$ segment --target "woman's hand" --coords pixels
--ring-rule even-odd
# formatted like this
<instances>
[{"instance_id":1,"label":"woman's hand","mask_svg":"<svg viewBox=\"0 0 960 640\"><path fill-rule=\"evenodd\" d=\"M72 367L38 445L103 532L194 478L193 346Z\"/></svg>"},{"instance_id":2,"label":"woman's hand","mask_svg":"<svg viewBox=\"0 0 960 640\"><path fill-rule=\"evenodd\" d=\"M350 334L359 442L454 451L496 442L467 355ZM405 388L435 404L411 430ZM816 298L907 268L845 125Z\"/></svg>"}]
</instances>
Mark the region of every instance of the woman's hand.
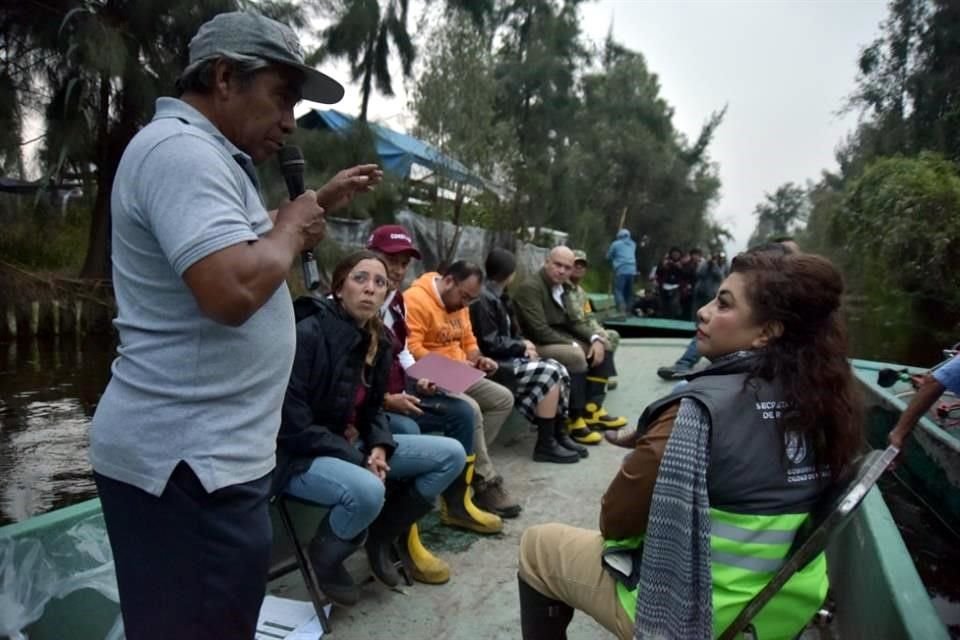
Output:
<instances>
[{"instance_id":1,"label":"woman's hand","mask_svg":"<svg viewBox=\"0 0 960 640\"><path fill-rule=\"evenodd\" d=\"M366 468L379 478L382 482L385 481L387 474L390 469L386 461L386 452L382 446L376 446L371 451L366 462Z\"/></svg>"},{"instance_id":2,"label":"woman's hand","mask_svg":"<svg viewBox=\"0 0 960 640\"><path fill-rule=\"evenodd\" d=\"M539 359L539 356L536 347L530 340L525 339L523 340L525 347L525 357L531 360L535 360Z\"/></svg>"},{"instance_id":3,"label":"woman's hand","mask_svg":"<svg viewBox=\"0 0 960 640\"><path fill-rule=\"evenodd\" d=\"M415 396L402 392L398 394L386 394L384 398L384 406L387 411L403 415L416 416L422 415L423 411L419 408L420 400Z\"/></svg>"},{"instance_id":4,"label":"woman's hand","mask_svg":"<svg viewBox=\"0 0 960 640\"><path fill-rule=\"evenodd\" d=\"M427 379L418 379L416 385L416 390L420 395L431 396L437 392L438 388L435 383Z\"/></svg>"}]
</instances>

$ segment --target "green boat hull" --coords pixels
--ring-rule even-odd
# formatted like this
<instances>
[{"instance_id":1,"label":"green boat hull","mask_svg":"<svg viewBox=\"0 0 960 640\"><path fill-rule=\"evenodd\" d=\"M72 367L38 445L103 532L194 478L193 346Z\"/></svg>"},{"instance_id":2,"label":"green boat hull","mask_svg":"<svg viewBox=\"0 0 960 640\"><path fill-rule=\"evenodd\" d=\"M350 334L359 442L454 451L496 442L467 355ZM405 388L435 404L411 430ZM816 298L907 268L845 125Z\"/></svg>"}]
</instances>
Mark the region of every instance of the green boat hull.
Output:
<instances>
[{"instance_id":1,"label":"green boat hull","mask_svg":"<svg viewBox=\"0 0 960 640\"><path fill-rule=\"evenodd\" d=\"M943 429L931 417L923 417L906 444L901 463L896 472L898 478L929 506L954 532L960 532L960 429ZM912 397L912 389L908 383L899 383L887 389L877 385L877 373L883 368L906 369L910 374L924 373L923 369L895 364L862 360L852 360L854 371L864 392L867 411L866 429L869 442L876 449L886 445L887 435Z\"/></svg>"},{"instance_id":2,"label":"green boat hull","mask_svg":"<svg viewBox=\"0 0 960 640\"><path fill-rule=\"evenodd\" d=\"M584 465L594 465L585 472L565 465L531 465L528 460L533 438L524 425L507 425L493 449L517 491L528 494L522 521L510 522L504 534L485 538L423 523L422 534L429 549L448 560L455 571L450 583L442 587L415 586L395 595L374 584L365 592L360 604L349 612L334 609L333 635L343 640L397 635L399 629L405 637L462 638L517 637L519 620L515 588L517 542L523 525L560 520L580 527L596 527L600 496L623 453L605 444L594 448ZM833 637L845 640L864 638L935 640L948 638L878 489L872 490L850 524L830 545L828 555L836 612L831 628ZM118 604L88 588L47 603L41 618L25 630L32 640L102 640L118 618ZM671 386L650 373L648 363L677 358L686 341L662 338L657 340L624 340L619 352L621 388L607 396L610 411L635 417L647 403L669 391ZM32 540L46 548L53 546L80 523L103 525L98 500L91 500L0 528L0 547ZM308 597L296 570L269 582L270 593L306 601ZM308 539L322 514L320 509L293 504L292 515L303 539ZM274 522L274 569L291 568L289 544L280 523ZM571 629L571 637L604 637L602 630L586 616L576 616ZM803 637L818 637L814 629ZM363 563L362 553L351 559ZM56 562L71 562L57 555Z\"/></svg>"},{"instance_id":3,"label":"green boat hull","mask_svg":"<svg viewBox=\"0 0 960 640\"><path fill-rule=\"evenodd\" d=\"M604 327L618 331L623 338L687 337L692 337L696 331L696 324L691 321L687 321L654 317L617 316L612 294L592 294L587 295L594 313L602 323Z\"/></svg>"}]
</instances>

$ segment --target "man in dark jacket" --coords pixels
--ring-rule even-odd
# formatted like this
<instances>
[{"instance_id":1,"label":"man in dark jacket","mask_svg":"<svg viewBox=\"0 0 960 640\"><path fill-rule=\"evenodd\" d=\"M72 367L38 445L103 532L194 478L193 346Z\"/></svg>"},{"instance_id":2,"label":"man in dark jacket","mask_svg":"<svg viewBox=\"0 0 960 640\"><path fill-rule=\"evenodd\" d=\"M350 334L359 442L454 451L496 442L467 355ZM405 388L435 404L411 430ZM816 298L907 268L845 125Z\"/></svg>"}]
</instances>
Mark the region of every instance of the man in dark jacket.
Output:
<instances>
[{"instance_id":1,"label":"man in dark jacket","mask_svg":"<svg viewBox=\"0 0 960 640\"><path fill-rule=\"evenodd\" d=\"M564 364L571 376L570 420L568 426L574 439L585 444L596 444L603 438L590 429L618 429L626 424L626 418L610 416L602 406L608 379L616 373L609 344L603 336L593 333L590 326L584 319L571 317L568 304L569 276L573 269L575 256L572 250L564 246L558 246L551 250L543 268L520 284L514 292L514 302L522 333L536 345L537 352L544 358L552 358Z\"/></svg>"}]
</instances>

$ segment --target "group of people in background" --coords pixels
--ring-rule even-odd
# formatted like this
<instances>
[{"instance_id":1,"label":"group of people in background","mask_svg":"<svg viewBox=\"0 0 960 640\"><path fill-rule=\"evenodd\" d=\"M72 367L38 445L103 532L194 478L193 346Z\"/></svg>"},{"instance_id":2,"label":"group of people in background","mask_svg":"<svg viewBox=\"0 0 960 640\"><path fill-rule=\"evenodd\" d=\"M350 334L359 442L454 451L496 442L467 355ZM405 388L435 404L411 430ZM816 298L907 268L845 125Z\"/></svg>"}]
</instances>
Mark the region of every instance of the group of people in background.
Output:
<instances>
[{"instance_id":1,"label":"group of people in background","mask_svg":"<svg viewBox=\"0 0 960 640\"><path fill-rule=\"evenodd\" d=\"M636 259L636 245L628 229L620 229L606 252L613 272L613 292L617 309L620 313L632 315L661 317L671 319L696 321L696 311L714 297L730 268L725 253L721 251L712 252L706 257L701 249L695 247L686 252L675 246L670 248L660 261L651 268L643 294L639 299L635 299L636 277L638 273Z\"/></svg>"}]
</instances>

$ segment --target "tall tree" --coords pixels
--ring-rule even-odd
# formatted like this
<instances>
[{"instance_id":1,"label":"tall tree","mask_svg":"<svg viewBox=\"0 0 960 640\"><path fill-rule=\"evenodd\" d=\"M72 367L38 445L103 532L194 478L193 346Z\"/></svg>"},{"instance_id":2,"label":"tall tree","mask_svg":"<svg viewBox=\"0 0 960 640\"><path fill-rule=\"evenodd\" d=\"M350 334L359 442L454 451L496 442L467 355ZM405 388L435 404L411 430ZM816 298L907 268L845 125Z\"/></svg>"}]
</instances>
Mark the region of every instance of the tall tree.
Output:
<instances>
[{"instance_id":1,"label":"tall tree","mask_svg":"<svg viewBox=\"0 0 960 640\"><path fill-rule=\"evenodd\" d=\"M383 6L378 0L329 0L317 3L321 13L333 19L333 24L321 32L321 46L310 59L316 63L328 57L345 58L349 61L352 81L361 81L362 102L359 120L366 121L369 101L374 85L383 95L394 96L393 81L389 67L392 50L391 45L396 48L404 76L411 77L416 50L407 28L408 6L410 0L387 0Z\"/></svg>"},{"instance_id":2,"label":"tall tree","mask_svg":"<svg viewBox=\"0 0 960 640\"><path fill-rule=\"evenodd\" d=\"M14 64L21 75L17 78L18 104L42 109L47 127L43 163L51 175L67 170L84 178L96 192L92 213L87 255L80 275L95 278L109 278L110 192L122 152L137 130L149 120L157 96L174 94L174 81L187 62L188 42L202 23L218 13L242 7L262 10L269 15L297 22L300 12L288 2L270 0L261 4L239 0L143 0L134 4L117 0L52 0L41 3L13 3L0 17L0 41L13 44L27 56L6 67L8 75Z\"/></svg>"},{"instance_id":3,"label":"tall tree","mask_svg":"<svg viewBox=\"0 0 960 640\"><path fill-rule=\"evenodd\" d=\"M774 193L765 193L764 201L756 206L753 213L757 218L757 225L748 243L750 246L765 242L772 236L793 234L805 223L809 214L810 202L805 189L791 182L787 182L776 189Z\"/></svg>"}]
</instances>

